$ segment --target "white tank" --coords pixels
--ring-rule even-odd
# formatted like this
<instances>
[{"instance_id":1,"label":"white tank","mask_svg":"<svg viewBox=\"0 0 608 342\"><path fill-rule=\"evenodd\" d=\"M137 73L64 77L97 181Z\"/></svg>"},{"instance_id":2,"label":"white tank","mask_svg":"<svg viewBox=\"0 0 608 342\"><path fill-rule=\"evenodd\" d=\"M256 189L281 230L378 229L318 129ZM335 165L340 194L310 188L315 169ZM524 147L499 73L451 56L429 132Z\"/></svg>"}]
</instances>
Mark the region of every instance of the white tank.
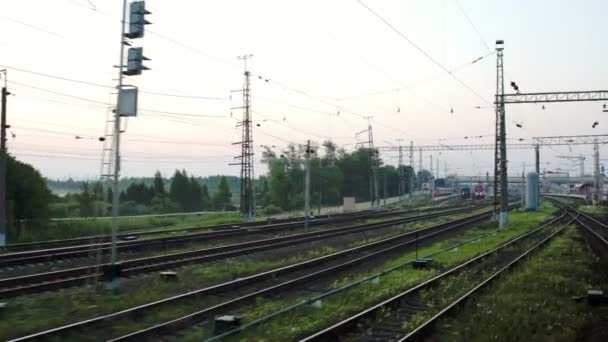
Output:
<instances>
[{"instance_id":1,"label":"white tank","mask_svg":"<svg viewBox=\"0 0 608 342\"><path fill-rule=\"evenodd\" d=\"M539 175L535 172L529 172L526 177L526 210L537 210L539 206Z\"/></svg>"}]
</instances>

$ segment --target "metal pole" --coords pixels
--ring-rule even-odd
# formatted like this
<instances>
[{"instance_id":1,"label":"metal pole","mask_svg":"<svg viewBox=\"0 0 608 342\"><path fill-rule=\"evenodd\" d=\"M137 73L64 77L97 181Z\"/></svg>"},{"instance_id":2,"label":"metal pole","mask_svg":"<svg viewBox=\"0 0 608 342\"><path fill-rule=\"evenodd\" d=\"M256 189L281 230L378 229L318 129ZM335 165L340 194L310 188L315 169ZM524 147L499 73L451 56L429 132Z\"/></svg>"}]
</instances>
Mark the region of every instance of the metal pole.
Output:
<instances>
[{"instance_id":1,"label":"metal pole","mask_svg":"<svg viewBox=\"0 0 608 342\"><path fill-rule=\"evenodd\" d=\"M7 162L6 135L7 123L6 125L7 117L7 98L8 92L6 84L6 70L1 70L0 72L3 72L5 79L5 84L2 88L1 93L1 111L0 134L0 247L5 246L7 238L6 237L8 233L7 204L7 184L6 180L7 174Z\"/></svg>"},{"instance_id":2,"label":"metal pole","mask_svg":"<svg viewBox=\"0 0 608 342\"><path fill-rule=\"evenodd\" d=\"M398 170L399 180L398 178L399 186L399 200L402 201L405 193L404 181L404 177L403 156L403 152L401 142L402 139L398 139L399 145L399 155Z\"/></svg>"},{"instance_id":3,"label":"metal pole","mask_svg":"<svg viewBox=\"0 0 608 342\"><path fill-rule=\"evenodd\" d=\"M499 209L499 227L504 227L508 222L508 194L507 171L506 127L505 122L504 84L503 51L503 41L501 40L496 42L497 62L497 88L495 104L496 106L496 127L497 129L496 140L495 170L496 170L495 177L500 179L495 179L495 185L499 185L499 189L495 189L495 201L497 200L496 196L500 196Z\"/></svg>"},{"instance_id":4,"label":"metal pole","mask_svg":"<svg viewBox=\"0 0 608 342\"><path fill-rule=\"evenodd\" d=\"M596 205L600 205L602 198L602 191L600 183L600 169L599 146L596 141L594 144L594 182L595 194L593 204Z\"/></svg>"},{"instance_id":5,"label":"metal pole","mask_svg":"<svg viewBox=\"0 0 608 342\"><path fill-rule=\"evenodd\" d=\"M414 157L413 153L414 153L413 141L411 141L410 144L410 154L409 158L410 166L409 184L410 182L409 191L409 196L410 202L413 201L414 181Z\"/></svg>"},{"instance_id":6,"label":"metal pole","mask_svg":"<svg viewBox=\"0 0 608 342\"><path fill-rule=\"evenodd\" d=\"M321 215L322 201L322 188L323 178L321 173L322 171L322 160L323 159L319 158L319 194L318 211L318 215Z\"/></svg>"},{"instance_id":7,"label":"metal pole","mask_svg":"<svg viewBox=\"0 0 608 342\"><path fill-rule=\"evenodd\" d=\"M537 201L537 202L540 206L540 199L542 198L540 194L541 192L540 170L540 146L538 143L535 147L535 171L538 177Z\"/></svg>"},{"instance_id":8,"label":"metal pole","mask_svg":"<svg viewBox=\"0 0 608 342\"><path fill-rule=\"evenodd\" d=\"M431 182L430 187L431 197L433 200L434 196L435 180L435 176L433 172L433 157L431 153L430 158L430 164Z\"/></svg>"},{"instance_id":9,"label":"metal pole","mask_svg":"<svg viewBox=\"0 0 608 342\"><path fill-rule=\"evenodd\" d=\"M521 206L523 210L525 207L525 168L525 162L523 163L522 174L522 183L521 192L522 190L521 197Z\"/></svg>"},{"instance_id":10,"label":"metal pole","mask_svg":"<svg viewBox=\"0 0 608 342\"><path fill-rule=\"evenodd\" d=\"M307 144L306 155L305 153L306 158L306 162L305 183L305 228L308 229L310 216L310 156L311 152L310 147L310 140L308 140Z\"/></svg>"},{"instance_id":11,"label":"metal pole","mask_svg":"<svg viewBox=\"0 0 608 342\"><path fill-rule=\"evenodd\" d=\"M117 234L118 226L119 204L119 190L120 164L120 115L117 104L115 110L114 133L113 131L114 143L114 151L115 157L114 168L114 174L112 188L112 232L111 263L114 264L117 259ZM127 0L123 0L123 6L121 26L120 47L120 56L118 78L118 87L119 95L123 85L124 52L125 46L124 42L126 18Z\"/></svg>"},{"instance_id":12,"label":"metal pole","mask_svg":"<svg viewBox=\"0 0 608 342\"><path fill-rule=\"evenodd\" d=\"M379 194L377 174L378 172L378 151L374 149L373 135L373 131L371 123L371 117L368 117L368 133L370 154L371 174L370 187L371 207L373 208L379 205Z\"/></svg>"}]
</instances>

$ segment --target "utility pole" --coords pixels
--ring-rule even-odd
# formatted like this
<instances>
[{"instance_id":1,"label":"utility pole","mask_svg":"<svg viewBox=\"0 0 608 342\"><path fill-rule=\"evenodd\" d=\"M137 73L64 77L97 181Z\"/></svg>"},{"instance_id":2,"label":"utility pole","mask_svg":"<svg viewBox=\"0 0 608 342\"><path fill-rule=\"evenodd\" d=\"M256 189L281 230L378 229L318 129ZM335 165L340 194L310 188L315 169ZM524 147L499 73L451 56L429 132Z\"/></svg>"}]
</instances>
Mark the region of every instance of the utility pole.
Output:
<instances>
[{"instance_id":1,"label":"utility pole","mask_svg":"<svg viewBox=\"0 0 608 342\"><path fill-rule=\"evenodd\" d=\"M521 208L524 209L525 207L525 201L526 193L525 195L526 190L525 179L525 161L522 166L522 183L521 192L522 190L521 197Z\"/></svg>"},{"instance_id":2,"label":"utility pole","mask_svg":"<svg viewBox=\"0 0 608 342\"><path fill-rule=\"evenodd\" d=\"M117 234L118 226L119 204L119 189L120 167L120 137L121 117L118 108L116 108L114 118L113 136L114 164L113 162L114 169L112 183L112 235L111 258L111 263L115 265L117 258ZM118 78L118 90L122 89L123 81L124 58L125 42L126 13L127 11L127 0L123 0L123 6L121 26L120 47L120 54Z\"/></svg>"},{"instance_id":3,"label":"utility pole","mask_svg":"<svg viewBox=\"0 0 608 342\"><path fill-rule=\"evenodd\" d=\"M0 248L6 245L8 230L7 203L7 168L8 158L6 144L7 139L6 130L9 126L7 124L7 96L10 94L7 89L7 71L4 69L0 71L0 76L4 75L4 84L1 90L1 111L0 134Z\"/></svg>"},{"instance_id":4,"label":"utility pole","mask_svg":"<svg viewBox=\"0 0 608 342\"><path fill-rule=\"evenodd\" d=\"M600 162L599 145L596 140L594 144L594 182L595 194L593 204L596 205L601 205L603 187L601 179L602 177L600 170Z\"/></svg>"},{"instance_id":5,"label":"utility pole","mask_svg":"<svg viewBox=\"0 0 608 342\"><path fill-rule=\"evenodd\" d=\"M113 162L112 191L112 228L111 267L107 270L109 278L113 280L120 275L120 267L117 263L117 240L119 205L119 185L121 165L120 143L121 125L121 117L137 116L137 88L124 84L124 76L132 76L139 75L148 68L143 65L143 61L148 59L143 56L143 47L132 47L131 39L143 38L145 25L150 24L144 17L148 14L152 14L145 9L145 1L134 1L130 3L128 33L127 28L127 0L123 0L120 40L120 54L118 68L118 89L117 104L114 110L113 143ZM125 46L129 46L127 60L125 66Z\"/></svg>"},{"instance_id":6,"label":"utility pole","mask_svg":"<svg viewBox=\"0 0 608 342\"><path fill-rule=\"evenodd\" d=\"M399 145L399 159L398 163L399 181L399 200L402 201L404 197L405 193L404 174L403 156L403 152L402 145L401 146L402 139L398 139Z\"/></svg>"},{"instance_id":7,"label":"utility pole","mask_svg":"<svg viewBox=\"0 0 608 342\"><path fill-rule=\"evenodd\" d=\"M240 161L237 163L232 163L231 165L241 165L240 180L240 213L242 218L253 218L255 214L254 172L254 160L253 162L254 153L253 146L254 146L252 130L251 107L251 95L250 72L247 68L247 60L254 55L249 54L236 57L240 60L243 60L244 66L244 83L242 91L243 95L243 106L232 109L243 109L243 120L237 123L237 127L242 127L242 134L241 141L232 145L241 145L241 154L234 158Z\"/></svg>"},{"instance_id":8,"label":"utility pole","mask_svg":"<svg viewBox=\"0 0 608 342\"><path fill-rule=\"evenodd\" d=\"M414 181L414 150L413 141L410 141L410 147L409 162L410 166L409 187L409 196L410 202L413 201Z\"/></svg>"},{"instance_id":9,"label":"utility pole","mask_svg":"<svg viewBox=\"0 0 608 342\"><path fill-rule=\"evenodd\" d=\"M385 206L386 208L387 202L387 173L385 168L384 175L383 193L383 206Z\"/></svg>"},{"instance_id":10,"label":"utility pole","mask_svg":"<svg viewBox=\"0 0 608 342\"><path fill-rule=\"evenodd\" d=\"M431 198L435 197L434 196L435 184L435 176L433 172L433 158L432 154L428 157L430 157L430 164L431 182L430 186L431 194Z\"/></svg>"},{"instance_id":11,"label":"utility pole","mask_svg":"<svg viewBox=\"0 0 608 342\"><path fill-rule=\"evenodd\" d=\"M318 215L321 215L322 201L322 192L323 188L322 185L323 181L322 172L323 168L322 167L322 160L323 159L319 158L319 182L319 191L318 210Z\"/></svg>"},{"instance_id":12,"label":"utility pole","mask_svg":"<svg viewBox=\"0 0 608 342\"><path fill-rule=\"evenodd\" d=\"M371 123L371 116L367 116L368 124L368 139L370 158L370 200L372 208L379 205L379 193L377 176L379 164L378 157L379 159L378 152L374 147L373 135L373 131Z\"/></svg>"},{"instance_id":13,"label":"utility pole","mask_svg":"<svg viewBox=\"0 0 608 342\"><path fill-rule=\"evenodd\" d=\"M440 161L438 157L436 160L436 176L438 180L440 176Z\"/></svg>"},{"instance_id":14,"label":"utility pole","mask_svg":"<svg viewBox=\"0 0 608 342\"><path fill-rule=\"evenodd\" d=\"M417 184L418 182L418 188L420 189L422 188L421 179L420 175L422 174L423 166L423 161L422 148L419 148L419 167L418 174L419 178Z\"/></svg>"},{"instance_id":15,"label":"utility pole","mask_svg":"<svg viewBox=\"0 0 608 342\"><path fill-rule=\"evenodd\" d=\"M306 149L305 154L305 161L306 165L305 176L305 229L308 229L309 225L310 215L310 160L311 154L315 152L311 149L310 140L308 140Z\"/></svg>"},{"instance_id":16,"label":"utility pole","mask_svg":"<svg viewBox=\"0 0 608 342\"><path fill-rule=\"evenodd\" d=\"M536 144L535 147L535 171L538 177L537 201L538 205L539 204L542 197L540 194L541 192L540 169L540 144Z\"/></svg>"},{"instance_id":17,"label":"utility pole","mask_svg":"<svg viewBox=\"0 0 608 342\"><path fill-rule=\"evenodd\" d=\"M505 122L504 82L503 53L503 46L504 42L501 40L496 40L497 66L497 89L495 98L496 114L495 168L494 191L494 213L498 212L499 227L504 227L508 222L508 194L507 171L506 127Z\"/></svg>"}]
</instances>

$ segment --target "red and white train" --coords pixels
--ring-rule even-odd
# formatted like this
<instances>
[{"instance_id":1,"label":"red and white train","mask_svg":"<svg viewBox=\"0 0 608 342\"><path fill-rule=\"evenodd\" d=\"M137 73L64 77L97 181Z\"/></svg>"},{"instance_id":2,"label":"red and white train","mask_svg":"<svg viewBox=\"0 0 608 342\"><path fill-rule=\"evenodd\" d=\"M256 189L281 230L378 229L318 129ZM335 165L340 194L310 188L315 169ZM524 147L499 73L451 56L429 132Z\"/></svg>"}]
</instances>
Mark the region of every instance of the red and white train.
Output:
<instances>
[{"instance_id":1,"label":"red and white train","mask_svg":"<svg viewBox=\"0 0 608 342\"><path fill-rule=\"evenodd\" d=\"M474 199L484 199L486 194L485 195L485 190L482 184L478 184L476 185L475 186L472 195Z\"/></svg>"}]
</instances>

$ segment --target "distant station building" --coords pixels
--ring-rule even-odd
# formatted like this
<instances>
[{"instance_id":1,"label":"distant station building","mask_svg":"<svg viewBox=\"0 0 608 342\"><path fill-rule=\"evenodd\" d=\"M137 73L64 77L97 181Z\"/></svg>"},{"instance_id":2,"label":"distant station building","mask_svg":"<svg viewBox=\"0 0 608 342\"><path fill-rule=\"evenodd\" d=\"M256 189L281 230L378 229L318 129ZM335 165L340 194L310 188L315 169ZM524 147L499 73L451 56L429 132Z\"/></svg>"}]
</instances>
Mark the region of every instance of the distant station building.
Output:
<instances>
[{"instance_id":1,"label":"distant station building","mask_svg":"<svg viewBox=\"0 0 608 342\"><path fill-rule=\"evenodd\" d=\"M591 200L594 191L594 187L593 183L583 183L579 184L574 184L571 189L571 194L584 195L587 200Z\"/></svg>"}]
</instances>

